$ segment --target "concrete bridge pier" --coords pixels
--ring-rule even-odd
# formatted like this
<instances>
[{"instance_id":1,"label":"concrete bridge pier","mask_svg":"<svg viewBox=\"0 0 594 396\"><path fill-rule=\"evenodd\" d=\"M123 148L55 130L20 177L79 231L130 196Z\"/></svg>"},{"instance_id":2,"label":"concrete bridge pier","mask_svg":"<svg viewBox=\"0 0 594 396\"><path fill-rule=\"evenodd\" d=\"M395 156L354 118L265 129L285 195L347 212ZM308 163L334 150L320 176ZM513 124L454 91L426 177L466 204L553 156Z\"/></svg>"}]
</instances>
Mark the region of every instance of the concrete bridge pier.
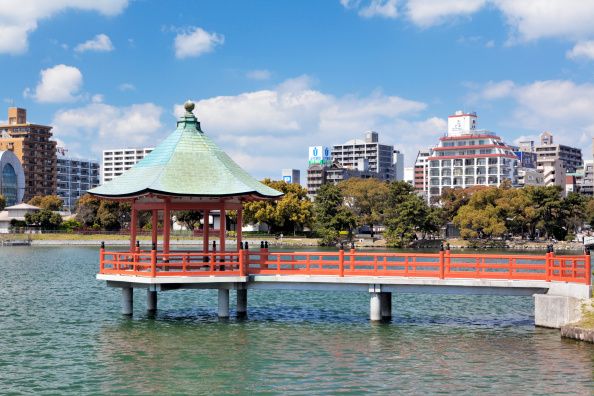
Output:
<instances>
[{"instance_id":1,"label":"concrete bridge pier","mask_svg":"<svg viewBox=\"0 0 594 396\"><path fill-rule=\"evenodd\" d=\"M229 289L222 288L218 288L218 317L221 318L229 318Z\"/></svg>"},{"instance_id":2,"label":"concrete bridge pier","mask_svg":"<svg viewBox=\"0 0 594 396\"><path fill-rule=\"evenodd\" d=\"M147 312L150 313L155 313L157 309L157 291L150 290L150 289L151 288L147 289Z\"/></svg>"},{"instance_id":3,"label":"concrete bridge pier","mask_svg":"<svg viewBox=\"0 0 594 396\"><path fill-rule=\"evenodd\" d=\"M122 287L122 314L128 316L132 316L133 312L133 288L131 287Z\"/></svg>"},{"instance_id":4,"label":"concrete bridge pier","mask_svg":"<svg viewBox=\"0 0 594 396\"><path fill-rule=\"evenodd\" d=\"M236 313L238 318L243 318L247 317L247 289L237 289L237 306Z\"/></svg>"},{"instance_id":5,"label":"concrete bridge pier","mask_svg":"<svg viewBox=\"0 0 594 396\"><path fill-rule=\"evenodd\" d=\"M392 293L390 292L381 292L380 295L380 300L381 308L380 306L381 314L381 320L384 321L391 321L392 317Z\"/></svg>"},{"instance_id":6,"label":"concrete bridge pier","mask_svg":"<svg viewBox=\"0 0 594 396\"><path fill-rule=\"evenodd\" d=\"M378 322L381 321L381 303L380 292L370 292L370 321L374 322Z\"/></svg>"}]
</instances>

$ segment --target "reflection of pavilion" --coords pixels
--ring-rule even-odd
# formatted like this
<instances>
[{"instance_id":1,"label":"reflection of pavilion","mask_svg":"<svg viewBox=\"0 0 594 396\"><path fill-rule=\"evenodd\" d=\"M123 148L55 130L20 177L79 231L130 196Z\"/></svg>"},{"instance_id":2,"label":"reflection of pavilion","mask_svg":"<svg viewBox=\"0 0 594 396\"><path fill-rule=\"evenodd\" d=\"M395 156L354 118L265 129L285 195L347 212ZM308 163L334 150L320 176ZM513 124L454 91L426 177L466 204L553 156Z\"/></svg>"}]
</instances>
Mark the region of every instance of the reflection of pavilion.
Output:
<instances>
[{"instance_id":1,"label":"reflection of pavilion","mask_svg":"<svg viewBox=\"0 0 594 396\"><path fill-rule=\"evenodd\" d=\"M237 224L242 223L242 203L247 201L266 200L278 198L283 194L257 181L242 169L204 134L197 119L193 114L194 104L188 101L185 105L186 113L178 120L176 130L148 155L131 169L107 183L88 191L93 195L104 199L127 201L131 203L130 248L128 252L107 253L102 249L101 268L98 279L108 280L108 285L122 288L125 314L132 314L132 287L147 287L149 310L156 310L158 285L165 283L174 289L182 277L191 277L203 287L219 288L220 315L228 316L229 288L240 288L246 279L245 255L242 250L241 227L237 227L237 246L228 251L225 240L226 215L229 210L237 211ZM181 210L200 211L203 217L208 219L212 211L220 212L219 247L214 240L210 249L209 227L204 227L202 252L170 251L170 237L172 212ZM142 211L150 211L152 216L152 250L142 251L136 241L138 214ZM159 217L163 218L162 251L157 251ZM245 308L247 296L245 288L238 293L239 304Z\"/></svg>"}]
</instances>

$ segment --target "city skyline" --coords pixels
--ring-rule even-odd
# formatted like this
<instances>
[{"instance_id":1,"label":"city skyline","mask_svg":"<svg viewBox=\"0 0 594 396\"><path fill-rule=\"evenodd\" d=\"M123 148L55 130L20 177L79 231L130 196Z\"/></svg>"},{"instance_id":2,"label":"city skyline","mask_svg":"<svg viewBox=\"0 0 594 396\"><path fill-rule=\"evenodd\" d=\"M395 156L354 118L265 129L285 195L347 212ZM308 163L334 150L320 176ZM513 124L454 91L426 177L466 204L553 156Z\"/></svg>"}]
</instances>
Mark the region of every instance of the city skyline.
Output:
<instances>
[{"instance_id":1,"label":"city skyline","mask_svg":"<svg viewBox=\"0 0 594 396\"><path fill-rule=\"evenodd\" d=\"M152 147L171 131L185 99L196 100L196 113L206 133L256 177L278 177L282 168L306 169L308 146L341 144L371 129L380 133L383 141L404 152L406 166L411 166L418 150L433 144L447 129L447 116L460 109L479 113L479 127L494 131L510 145L526 139L537 140L542 131L551 130L558 142L582 148L585 157L591 157L591 139L594 134L594 87L591 70L594 53L594 30L587 17L594 13L594 2L549 2L548 8L533 2L464 0L435 3L419 0L400 1L252 2L245 4L214 2L96 1L90 4L72 0L62 0L49 3L31 1L9 2L0 7L0 64L4 71L1 78L5 108L12 105L27 108L30 122L54 126L54 137L75 156L100 159L102 150L118 147Z\"/></svg>"}]
</instances>

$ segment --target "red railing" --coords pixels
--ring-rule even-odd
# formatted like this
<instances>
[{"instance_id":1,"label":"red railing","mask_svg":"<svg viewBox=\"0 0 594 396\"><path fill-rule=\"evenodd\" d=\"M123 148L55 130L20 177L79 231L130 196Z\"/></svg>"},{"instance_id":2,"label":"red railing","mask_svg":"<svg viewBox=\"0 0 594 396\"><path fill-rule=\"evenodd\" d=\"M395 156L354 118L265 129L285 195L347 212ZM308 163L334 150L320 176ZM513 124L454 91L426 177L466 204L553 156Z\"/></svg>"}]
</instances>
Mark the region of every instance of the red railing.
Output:
<instances>
[{"instance_id":1,"label":"red railing","mask_svg":"<svg viewBox=\"0 0 594 396\"><path fill-rule=\"evenodd\" d=\"M466 278L483 279L561 281L590 284L591 270L589 255L558 256L551 252L543 255L453 254L448 250L437 253L384 253L358 252L354 250L333 252L270 252L266 247L256 251L222 252L209 253L176 251L169 253L155 251L117 252L107 252L101 248L100 273L107 274L129 275L155 277L159 276L179 276L280 275L306 275L361 276L420 277L444 279Z\"/></svg>"}]
</instances>

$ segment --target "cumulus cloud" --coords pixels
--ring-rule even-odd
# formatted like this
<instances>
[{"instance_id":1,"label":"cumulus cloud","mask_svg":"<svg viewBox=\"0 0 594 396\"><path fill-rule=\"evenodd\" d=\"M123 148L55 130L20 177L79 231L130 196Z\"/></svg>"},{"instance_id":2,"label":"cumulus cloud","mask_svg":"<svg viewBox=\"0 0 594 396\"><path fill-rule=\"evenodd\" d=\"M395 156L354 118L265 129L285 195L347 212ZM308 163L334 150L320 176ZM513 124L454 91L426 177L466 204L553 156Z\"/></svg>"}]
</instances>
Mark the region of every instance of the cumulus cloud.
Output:
<instances>
[{"instance_id":1,"label":"cumulus cloud","mask_svg":"<svg viewBox=\"0 0 594 396\"><path fill-rule=\"evenodd\" d=\"M123 92L134 91L136 90L136 88L133 84L129 83L123 83L118 86L118 89Z\"/></svg>"},{"instance_id":2,"label":"cumulus cloud","mask_svg":"<svg viewBox=\"0 0 594 396\"><path fill-rule=\"evenodd\" d=\"M255 80L267 80L271 78L271 72L267 70L263 69L258 69L260 70L252 70L247 72L246 75L247 78Z\"/></svg>"},{"instance_id":3,"label":"cumulus cloud","mask_svg":"<svg viewBox=\"0 0 594 396\"><path fill-rule=\"evenodd\" d=\"M546 129L553 132L557 141L573 146L582 147L588 156L592 155L591 148L594 135L594 114L592 110L594 106L594 84L588 83L579 84L566 80L545 80L523 85L514 84L508 81L497 83L492 82L486 85L486 91L491 87L504 87L491 99L508 98L514 106L511 119L507 122L511 126L528 131L530 135L536 136ZM483 99L490 99L487 94Z\"/></svg>"},{"instance_id":4,"label":"cumulus cloud","mask_svg":"<svg viewBox=\"0 0 594 396\"><path fill-rule=\"evenodd\" d=\"M415 24L422 27L427 27L442 23L449 18L471 15L480 9L486 4L486 0L442 0L438 1L428 0L409 0L406 5L406 15Z\"/></svg>"},{"instance_id":5,"label":"cumulus cloud","mask_svg":"<svg viewBox=\"0 0 594 396\"><path fill-rule=\"evenodd\" d=\"M152 103L144 103L127 106L119 107L99 102L92 102L85 106L57 111L52 122L54 135L58 138L67 142L67 146L87 150L83 155L98 157L102 150L111 148L124 147L143 147L156 145L163 139L163 127L161 123L162 108Z\"/></svg>"},{"instance_id":6,"label":"cumulus cloud","mask_svg":"<svg viewBox=\"0 0 594 396\"><path fill-rule=\"evenodd\" d=\"M592 41L582 41L577 43L571 50L566 53L567 58L572 59L584 58L587 59L594 59L594 40Z\"/></svg>"},{"instance_id":7,"label":"cumulus cloud","mask_svg":"<svg viewBox=\"0 0 594 396\"><path fill-rule=\"evenodd\" d=\"M21 54L27 51L28 47L28 36L37 29L38 23L40 20L49 18L58 13L65 10L72 9L87 11L95 11L107 16L112 16L121 13L127 6L129 0L96 0L92 1L80 0L53 0L49 1L27 0L3 0L0 9L0 53Z\"/></svg>"},{"instance_id":8,"label":"cumulus cloud","mask_svg":"<svg viewBox=\"0 0 594 396\"><path fill-rule=\"evenodd\" d=\"M217 45L222 45L224 42L224 36L217 33L210 33L199 27L193 27L177 34L174 41L175 54L177 58L181 59L189 57L197 57L209 52L212 52Z\"/></svg>"},{"instance_id":9,"label":"cumulus cloud","mask_svg":"<svg viewBox=\"0 0 594 396\"><path fill-rule=\"evenodd\" d=\"M366 1L358 0L340 0L341 4L348 9L356 9L359 15L366 18L376 17L395 18L398 16L397 4L397 0L370 0Z\"/></svg>"},{"instance_id":10,"label":"cumulus cloud","mask_svg":"<svg viewBox=\"0 0 594 396\"><path fill-rule=\"evenodd\" d=\"M113 51L114 47L110 39L107 35L103 34L97 34L94 38L87 41L83 43L78 44L73 50L80 53L88 51L105 52Z\"/></svg>"},{"instance_id":11,"label":"cumulus cloud","mask_svg":"<svg viewBox=\"0 0 594 396\"><path fill-rule=\"evenodd\" d=\"M372 129L380 132L380 140L388 144L394 144L405 153L407 162L413 162L418 149L427 145L427 139L434 141L446 128L446 121L438 118L424 118L420 115L428 107L424 103L376 91L368 95L347 95L338 97L313 88L313 80L306 75L288 80L271 89L247 92L232 96L218 96L197 101L195 113L201 122L203 130L237 160L243 166L258 177L279 177L280 169L290 167L301 169L306 167L308 146L339 144L353 138L362 138L365 131ZM174 106L174 113L179 116L184 112L182 103Z\"/></svg>"},{"instance_id":12,"label":"cumulus cloud","mask_svg":"<svg viewBox=\"0 0 594 396\"><path fill-rule=\"evenodd\" d=\"M50 68L42 70L40 74L41 78L33 94L28 87L24 93L24 97L32 97L39 102L54 103L71 102L80 98L78 95L83 82L83 76L78 68L61 64Z\"/></svg>"}]
</instances>

